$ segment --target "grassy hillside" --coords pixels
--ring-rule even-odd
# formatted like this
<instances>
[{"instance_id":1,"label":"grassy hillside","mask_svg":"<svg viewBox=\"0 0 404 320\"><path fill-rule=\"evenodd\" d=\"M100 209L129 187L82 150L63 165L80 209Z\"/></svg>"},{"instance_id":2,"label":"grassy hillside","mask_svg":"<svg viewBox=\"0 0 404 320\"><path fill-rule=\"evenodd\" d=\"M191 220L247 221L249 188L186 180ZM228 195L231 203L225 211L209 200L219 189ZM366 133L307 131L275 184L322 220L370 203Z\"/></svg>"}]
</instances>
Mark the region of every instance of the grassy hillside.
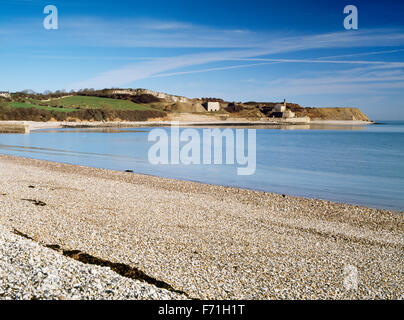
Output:
<instances>
[{"instance_id":1,"label":"grassy hillside","mask_svg":"<svg viewBox=\"0 0 404 320\"><path fill-rule=\"evenodd\" d=\"M28 99L24 102L11 102L7 105L12 108L33 108L43 110L62 112L70 112L82 109L88 109L133 110L156 110L149 105L143 104L138 104L128 100L120 100L116 99L82 96L72 96L59 99L53 99L49 101L44 101L32 99Z\"/></svg>"},{"instance_id":2,"label":"grassy hillside","mask_svg":"<svg viewBox=\"0 0 404 320\"><path fill-rule=\"evenodd\" d=\"M76 108L62 108L47 106L43 106L34 104L34 101L33 103L19 102L12 102L7 105L11 108L33 108L41 110L53 111L64 112L71 112L77 110Z\"/></svg>"},{"instance_id":3,"label":"grassy hillside","mask_svg":"<svg viewBox=\"0 0 404 320\"><path fill-rule=\"evenodd\" d=\"M78 107L81 109L98 109L102 108L118 110L152 110L153 108L146 104L138 104L128 100L121 100L117 99L105 98L86 96L72 96L59 99L53 99L44 103L54 107L60 107L71 108Z\"/></svg>"},{"instance_id":4,"label":"grassy hillside","mask_svg":"<svg viewBox=\"0 0 404 320\"><path fill-rule=\"evenodd\" d=\"M276 102L264 102L230 103L216 98L191 99L187 102L180 102L174 103L170 100L160 99L151 94L141 94L137 96L123 93L117 93L109 89L95 91L91 90L84 90L69 93L59 92L48 94L35 94L23 92L13 93L10 99L0 98L0 120L27 120L48 121L49 119L62 121L67 120L93 120L100 121L129 120L133 121L151 118L162 118L168 113L192 113L197 114L208 113L201 103L205 101L221 101L222 109L217 113L226 114L233 118L241 117L246 118L264 118L271 115ZM333 120L363 120L368 121L368 117L356 108L304 108L297 104L287 103L287 108L295 113L299 117L307 116L312 119Z\"/></svg>"},{"instance_id":5,"label":"grassy hillside","mask_svg":"<svg viewBox=\"0 0 404 320\"><path fill-rule=\"evenodd\" d=\"M112 121L116 120L139 121L144 121L150 118L157 118L165 116L165 113L158 110L147 104L138 104L131 101L87 96L70 96L48 100L24 99L21 101L8 101L2 100L0 106L0 120L20 120L43 121L55 120L62 121L74 121L78 120L95 121Z\"/></svg>"}]
</instances>

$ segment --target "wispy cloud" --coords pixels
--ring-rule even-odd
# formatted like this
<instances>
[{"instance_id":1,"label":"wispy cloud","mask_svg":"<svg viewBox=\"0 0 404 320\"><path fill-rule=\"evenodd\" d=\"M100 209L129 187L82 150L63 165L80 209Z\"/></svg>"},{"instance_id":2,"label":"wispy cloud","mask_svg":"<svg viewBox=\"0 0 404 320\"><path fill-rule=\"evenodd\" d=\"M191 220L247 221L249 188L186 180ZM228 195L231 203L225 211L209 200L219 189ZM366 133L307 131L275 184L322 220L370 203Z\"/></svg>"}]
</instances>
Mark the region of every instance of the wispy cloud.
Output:
<instances>
[{"instance_id":1,"label":"wispy cloud","mask_svg":"<svg viewBox=\"0 0 404 320\"><path fill-rule=\"evenodd\" d=\"M267 58L248 58L246 59L236 59L239 61L267 61L271 62L292 63L311 63L318 64L316 63L335 64L351 64L378 65L394 67L404 67L404 62L390 62L380 61L358 60L329 60L307 59L279 59L273 58L275 59Z\"/></svg>"},{"instance_id":2,"label":"wispy cloud","mask_svg":"<svg viewBox=\"0 0 404 320\"><path fill-rule=\"evenodd\" d=\"M74 89L86 87L91 87L98 88L122 86L137 80L143 79L158 75L163 72L196 65L201 65L217 61L224 61L229 58L235 58L245 53L242 51L223 51L221 52L199 54L194 54L171 57L161 58L150 61L141 62L121 68L105 72L93 78L86 81L77 83L72 86Z\"/></svg>"},{"instance_id":3,"label":"wispy cloud","mask_svg":"<svg viewBox=\"0 0 404 320\"><path fill-rule=\"evenodd\" d=\"M7 40L9 44L30 45L38 47L45 47L44 39L49 40L50 36L54 45L75 47L79 46L116 47L180 48L249 48L259 46L260 42L267 36L257 32L253 33L247 30L233 29L219 29L207 26L177 21L146 19L103 19L90 16L72 16L59 18L59 30L50 32L43 29L41 19L20 20L0 22L0 30L4 30L2 34L14 36L6 39L0 37L0 45L2 40Z\"/></svg>"},{"instance_id":4,"label":"wispy cloud","mask_svg":"<svg viewBox=\"0 0 404 320\"><path fill-rule=\"evenodd\" d=\"M59 30L50 32L43 29L41 19L23 19L14 21L0 22L0 31L14 35L8 39L8 44L17 43L21 45L33 45L37 47L47 47L44 39L48 39L52 35L52 45L70 46L125 47L174 48L260 48L269 50L273 53L290 51L291 49L300 50L319 48L349 48L379 45L388 46L401 46L404 42L404 32L398 29L359 30L352 32L346 31L322 34L302 35L295 32L286 35L278 32L271 33L237 28L232 29L218 28L181 21L146 19L105 19L89 16L67 16L59 19Z\"/></svg>"},{"instance_id":5,"label":"wispy cloud","mask_svg":"<svg viewBox=\"0 0 404 320\"><path fill-rule=\"evenodd\" d=\"M326 59L339 58L343 58L361 56L379 55L384 54L382 55L388 54L402 52L404 52L404 49L397 49L393 50L377 51L359 53L353 54L336 55L334 56L320 57L316 59L321 59L328 58Z\"/></svg>"},{"instance_id":6,"label":"wispy cloud","mask_svg":"<svg viewBox=\"0 0 404 320\"><path fill-rule=\"evenodd\" d=\"M313 96L333 94L354 94L358 95L369 94L386 94L386 90L398 90L404 89L404 81L389 83L358 83L354 82L338 83L317 83L315 84L310 81L312 79L307 79L306 84L292 85L286 82L279 86L267 86L266 88L262 88L268 96L286 96L290 95L297 96Z\"/></svg>"},{"instance_id":7,"label":"wispy cloud","mask_svg":"<svg viewBox=\"0 0 404 320\"><path fill-rule=\"evenodd\" d=\"M276 33L269 33L238 29L222 29L180 21L144 19L130 19L108 20L86 16L60 18L60 29L55 32L44 31L40 20L20 21L16 24L0 24L0 47L15 45L32 47L43 51L49 47L49 40L51 38L52 48L64 53L63 48L69 47L72 53L83 52L83 47L106 48L143 48L176 49L176 56L154 57L109 56L105 54L98 56L75 54L70 55L51 53L37 56L48 59L124 60L136 62L119 68L108 70L101 70L98 75L67 86L74 89L86 87L97 88L127 86L138 80L150 78L176 76L196 73L220 71L253 67L275 64L318 64L340 65L350 70L342 70L341 73L308 75L299 79L278 79L272 85L278 85L301 93L345 90L349 79L361 90L376 88L400 87L403 75L399 73L386 73L386 69L393 71L404 67L404 62L398 61L394 62L379 60L354 59L354 57L370 57L376 55L402 52L404 45L404 32L400 29L387 29L347 31L318 34ZM346 49L352 48L372 48L371 51L323 57L314 56L310 58L290 58L290 54L307 51L311 53L323 50ZM178 53L190 48L198 53L188 54ZM232 61L242 61L244 64L227 65ZM218 64L226 62L223 66L208 66L213 63ZM190 67L199 67L192 70L183 70ZM278 57L288 54L288 58ZM387 51L386 47L395 47ZM375 51L376 47L384 50Z\"/></svg>"},{"instance_id":8,"label":"wispy cloud","mask_svg":"<svg viewBox=\"0 0 404 320\"><path fill-rule=\"evenodd\" d=\"M216 71L222 67L206 68L200 70L167 72L186 67L202 65L215 62L234 61L266 62L277 63L295 63L369 65L384 68L400 68L404 66L403 62L394 62L359 60L337 60L301 59L259 58L264 56L317 49L322 49L356 47L368 47L372 42L372 46L404 45L404 34L400 32L389 30L388 36L379 30L367 30L356 33L345 32L316 35L281 37L270 38L251 48L251 42L258 42L253 39L245 46L237 50L215 50L214 52L195 54L182 55L174 57L156 59L152 61L145 61L102 73L91 79L74 84L72 88L85 87L100 87L121 86L129 84L137 80L153 77ZM244 68L249 66L223 66L223 70L233 68ZM258 64L249 64L253 67Z\"/></svg>"},{"instance_id":9,"label":"wispy cloud","mask_svg":"<svg viewBox=\"0 0 404 320\"><path fill-rule=\"evenodd\" d=\"M218 71L228 70L246 68L259 66L266 65L274 64L277 62L263 62L265 63L246 64L240 65L236 65L224 67L208 68L195 70L179 72L165 73L158 74L151 77L165 77L181 75L190 74L201 73L205 72Z\"/></svg>"},{"instance_id":10,"label":"wispy cloud","mask_svg":"<svg viewBox=\"0 0 404 320\"><path fill-rule=\"evenodd\" d=\"M397 69L391 69L387 63L387 69L383 70L375 70L373 66L334 71L313 72L297 78L286 77L277 79L266 83L261 86L261 90L266 90L269 94L284 95L292 93L296 96L309 95L313 96L328 94L348 94L352 93L359 94L385 94L387 90L398 90L404 88L404 64L401 63Z\"/></svg>"}]
</instances>

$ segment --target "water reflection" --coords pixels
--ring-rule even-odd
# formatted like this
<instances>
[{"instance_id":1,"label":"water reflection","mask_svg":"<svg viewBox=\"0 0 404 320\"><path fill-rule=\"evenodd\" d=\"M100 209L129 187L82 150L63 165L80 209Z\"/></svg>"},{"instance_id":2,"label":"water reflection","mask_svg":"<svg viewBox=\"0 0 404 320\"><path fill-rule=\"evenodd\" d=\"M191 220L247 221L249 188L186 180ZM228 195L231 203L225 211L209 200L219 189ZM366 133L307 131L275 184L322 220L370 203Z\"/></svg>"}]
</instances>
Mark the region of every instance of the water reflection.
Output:
<instances>
[{"instance_id":1,"label":"water reflection","mask_svg":"<svg viewBox=\"0 0 404 320\"><path fill-rule=\"evenodd\" d=\"M73 133L83 132L83 130L84 130L89 133L126 133L143 132L147 132L147 131L139 129L117 128L79 128L69 129L65 128L65 130L61 129L44 129L32 130L31 133L62 133L67 131Z\"/></svg>"}]
</instances>

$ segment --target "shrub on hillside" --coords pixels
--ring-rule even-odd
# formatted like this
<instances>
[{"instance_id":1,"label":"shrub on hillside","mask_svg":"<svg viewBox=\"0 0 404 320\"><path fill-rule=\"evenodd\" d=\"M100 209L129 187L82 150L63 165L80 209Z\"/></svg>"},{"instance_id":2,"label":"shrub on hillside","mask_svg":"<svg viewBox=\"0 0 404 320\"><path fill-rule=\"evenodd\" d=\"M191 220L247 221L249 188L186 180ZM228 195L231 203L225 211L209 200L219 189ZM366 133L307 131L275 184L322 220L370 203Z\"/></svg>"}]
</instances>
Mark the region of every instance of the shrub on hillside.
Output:
<instances>
[{"instance_id":1,"label":"shrub on hillside","mask_svg":"<svg viewBox=\"0 0 404 320\"><path fill-rule=\"evenodd\" d=\"M8 107L8 101L6 99L0 98L0 108L4 108Z\"/></svg>"},{"instance_id":2,"label":"shrub on hillside","mask_svg":"<svg viewBox=\"0 0 404 320\"><path fill-rule=\"evenodd\" d=\"M243 110L244 109L243 106L233 103L229 103L227 107L226 106L225 110L231 113L239 112Z\"/></svg>"},{"instance_id":3,"label":"shrub on hillside","mask_svg":"<svg viewBox=\"0 0 404 320\"><path fill-rule=\"evenodd\" d=\"M165 117L166 113L155 110L119 110L109 109L108 107L101 109L81 109L70 112L63 112L51 110L45 110L34 108L14 108L10 107L6 104L0 106L0 120L14 120L37 121L49 121L50 119L54 119L58 121L65 121L68 119L76 119L86 121L112 121L119 118L124 121L146 121L151 118Z\"/></svg>"},{"instance_id":4,"label":"shrub on hillside","mask_svg":"<svg viewBox=\"0 0 404 320\"><path fill-rule=\"evenodd\" d=\"M142 95L134 96L131 99L132 102L142 104L146 104L159 102L162 100L152 95L148 94L140 94Z\"/></svg>"}]
</instances>

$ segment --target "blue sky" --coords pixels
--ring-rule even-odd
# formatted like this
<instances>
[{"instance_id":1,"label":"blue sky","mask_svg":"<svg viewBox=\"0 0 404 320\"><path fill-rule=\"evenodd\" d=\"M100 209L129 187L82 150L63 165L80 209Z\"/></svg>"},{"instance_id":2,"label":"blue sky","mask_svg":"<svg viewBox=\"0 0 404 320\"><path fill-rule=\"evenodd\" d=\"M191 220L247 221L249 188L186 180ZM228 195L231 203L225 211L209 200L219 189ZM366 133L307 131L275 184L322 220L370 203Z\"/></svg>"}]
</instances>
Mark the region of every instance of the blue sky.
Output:
<instances>
[{"instance_id":1,"label":"blue sky","mask_svg":"<svg viewBox=\"0 0 404 320\"><path fill-rule=\"evenodd\" d=\"M48 1L0 0L0 90L14 91L28 89L38 91L64 89L119 87L145 88L191 97L219 97L232 101L280 101L284 98L304 106L325 107L359 107L373 119L404 119L404 1L338 1L306 1L302 0L282 1L209 1L157 1ZM43 26L43 8L50 3L58 8L59 30L46 30ZM351 4L357 6L359 15L359 30L345 30L343 8Z\"/></svg>"}]
</instances>

